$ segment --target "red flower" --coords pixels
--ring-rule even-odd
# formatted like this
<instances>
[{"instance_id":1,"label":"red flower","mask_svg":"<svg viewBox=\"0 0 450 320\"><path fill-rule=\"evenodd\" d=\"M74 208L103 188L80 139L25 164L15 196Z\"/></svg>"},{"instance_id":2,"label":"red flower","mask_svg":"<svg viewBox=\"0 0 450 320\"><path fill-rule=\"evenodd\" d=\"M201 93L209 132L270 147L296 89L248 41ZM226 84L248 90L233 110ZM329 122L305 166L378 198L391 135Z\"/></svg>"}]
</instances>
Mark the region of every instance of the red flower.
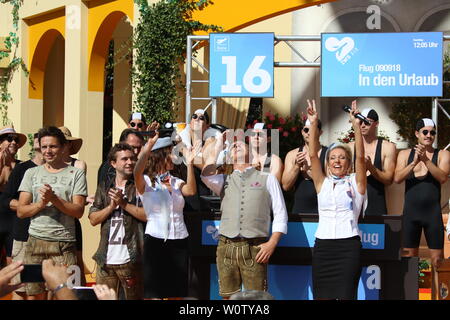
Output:
<instances>
[{"instance_id":1,"label":"red flower","mask_svg":"<svg viewBox=\"0 0 450 320\"><path fill-rule=\"evenodd\" d=\"M256 118L253 122L253 125L259 122L258 121Z\"/></svg>"},{"instance_id":2,"label":"red flower","mask_svg":"<svg viewBox=\"0 0 450 320\"><path fill-rule=\"evenodd\" d=\"M344 143L349 143L350 141L350 139L346 138L343 139Z\"/></svg>"},{"instance_id":3,"label":"red flower","mask_svg":"<svg viewBox=\"0 0 450 320\"><path fill-rule=\"evenodd\" d=\"M275 121L275 116L274 115L270 115L269 118L270 121Z\"/></svg>"},{"instance_id":4,"label":"red flower","mask_svg":"<svg viewBox=\"0 0 450 320\"><path fill-rule=\"evenodd\" d=\"M268 124L267 127L268 129L272 129L272 124Z\"/></svg>"},{"instance_id":5,"label":"red flower","mask_svg":"<svg viewBox=\"0 0 450 320\"><path fill-rule=\"evenodd\" d=\"M269 117L273 115L269 112L271 111L269 111L264 114L266 115L264 116Z\"/></svg>"},{"instance_id":6,"label":"red flower","mask_svg":"<svg viewBox=\"0 0 450 320\"><path fill-rule=\"evenodd\" d=\"M297 131L297 127L292 127L291 130L291 132L296 132Z\"/></svg>"},{"instance_id":7,"label":"red flower","mask_svg":"<svg viewBox=\"0 0 450 320\"><path fill-rule=\"evenodd\" d=\"M354 132L350 132L348 136L350 137L348 138L354 138L355 137Z\"/></svg>"},{"instance_id":8,"label":"red flower","mask_svg":"<svg viewBox=\"0 0 450 320\"><path fill-rule=\"evenodd\" d=\"M288 137L289 133L286 131L284 131L283 134L284 137Z\"/></svg>"},{"instance_id":9,"label":"red flower","mask_svg":"<svg viewBox=\"0 0 450 320\"><path fill-rule=\"evenodd\" d=\"M280 127L277 129L281 132L283 132L283 128L281 127Z\"/></svg>"},{"instance_id":10,"label":"red flower","mask_svg":"<svg viewBox=\"0 0 450 320\"><path fill-rule=\"evenodd\" d=\"M279 119L278 120L281 125L285 124L286 122L284 118L283 117L279 117Z\"/></svg>"}]
</instances>

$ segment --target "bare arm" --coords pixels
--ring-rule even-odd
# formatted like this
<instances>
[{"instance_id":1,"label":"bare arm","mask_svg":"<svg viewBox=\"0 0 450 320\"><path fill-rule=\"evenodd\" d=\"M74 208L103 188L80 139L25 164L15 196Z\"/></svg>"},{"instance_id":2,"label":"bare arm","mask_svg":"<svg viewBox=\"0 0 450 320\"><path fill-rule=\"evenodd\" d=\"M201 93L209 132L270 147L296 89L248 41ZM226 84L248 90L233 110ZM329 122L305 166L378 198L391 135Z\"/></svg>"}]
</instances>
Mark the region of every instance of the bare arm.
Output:
<instances>
[{"instance_id":1,"label":"bare arm","mask_svg":"<svg viewBox=\"0 0 450 320\"><path fill-rule=\"evenodd\" d=\"M91 211L89 214L89 220L92 226L95 226L101 223L106 220L113 211L116 206L116 205L112 200L109 205L102 209L97 211Z\"/></svg>"},{"instance_id":2,"label":"bare arm","mask_svg":"<svg viewBox=\"0 0 450 320\"><path fill-rule=\"evenodd\" d=\"M79 195L74 195L72 201L72 202L64 200L59 197L55 195L50 200L53 205L61 212L69 216L80 219L83 216L86 198L85 196Z\"/></svg>"},{"instance_id":3,"label":"bare arm","mask_svg":"<svg viewBox=\"0 0 450 320\"><path fill-rule=\"evenodd\" d=\"M371 161L366 161L367 168L375 179L376 179L382 183L387 186L392 184L394 176L395 169L396 163L396 149L395 144L389 142L385 142L383 147L385 152L384 153L383 166L383 170L378 169L373 165Z\"/></svg>"},{"instance_id":4,"label":"bare arm","mask_svg":"<svg viewBox=\"0 0 450 320\"><path fill-rule=\"evenodd\" d=\"M407 161L409 153L410 153L411 149L406 149L408 150L403 150L399 152L397 159L396 167L394 177L394 182L398 184L402 183L413 171L414 167L418 164L419 160L416 152L414 158L414 159L411 163L407 165Z\"/></svg>"},{"instance_id":5,"label":"bare arm","mask_svg":"<svg viewBox=\"0 0 450 320\"><path fill-rule=\"evenodd\" d=\"M443 185L447 181L450 169L450 152L442 149L439 153L438 167L425 155L423 157L419 157L421 161L423 161L432 176Z\"/></svg>"},{"instance_id":6,"label":"bare arm","mask_svg":"<svg viewBox=\"0 0 450 320\"><path fill-rule=\"evenodd\" d=\"M158 133L153 138L149 139L142 149L138 156L138 159L135 166L134 171L134 179L136 188L139 194L143 194L145 191L145 185L144 172L151 150L156 142L158 138Z\"/></svg>"},{"instance_id":7,"label":"bare arm","mask_svg":"<svg viewBox=\"0 0 450 320\"><path fill-rule=\"evenodd\" d=\"M125 201L126 202L122 205L120 205L123 209L129 213L134 217L139 220L146 223L147 219L144 208L143 207L139 207L135 205L129 203Z\"/></svg>"},{"instance_id":8,"label":"bare arm","mask_svg":"<svg viewBox=\"0 0 450 320\"><path fill-rule=\"evenodd\" d=\"M307 100L308 104L307 111L308 119L311 123L310 132L310 142L309 146L311 165L311 177L314 183L317 194L319 194L321 189L322 184L325 178L325 174L323 173L318 153L321 147L320 145L319 138L320 133L318 126L318 115L315 104L315 100L312 100L312 104L309 100Z\"/></svg>"},{"instance_id":9,"label":"bare arm","mask_svg":"<svg viewBox=\"0 0 450 320\"><path fill-rule=\"evenodd\" d=\"M287 191L291 189L294 185L300 172L301 165L300 167L300 165L296 163L296 155L298 152L298 148L292 150L286 155L285 162L285 168L283 173L282 176L281 182L283 190Z\"/></svg>"},{"instance_id":10,"label":"bare arm","mask_svg":"<svg viewBox=\"0 0 450 320\"><path fill-rule=\"evenodd\" d=\"M36 203L32 203L32 199L33 197L31 193L27 192L20 192L19 201L17 209L17 216L20 218L24 218L31 217L37 214L44 209L47 203L43 200L42 199Z\"/></svg>"},{"instance_id":11,"label":"bare arm","mask_svg":"<svg viewBox=\"0 0 450 320\"><path fill-rule=\"evenodd\" d=\"M186 159L187 167L187 180L185 184L181 187L181 191L184 196L194 196L197 192L197 188L194 170L194 166L193 164L197 156L201 149L201 141L196 141L193 148L188 148L184 149L184 155Z\"/></svg>"},{"instance_id":12,"label":"bare arm","mask_svg":"<svg viewBox=\"0 0 450 320\"><path fill-rule=\"evenodd\" d=\"M354 117L355 114L359 113L359 110L357 109L356 100L352 101L352 109L350 115L355 134L355 167L357 187L359 194L365 194L367 186L367 181L365 153L364 148L363 140L360 128L360 120Z\"/></svg>"},{"instance_id":13,"label":"bare arm","mask_svg":"<svg viewBox=\"0 0 450 320\"><path fill-rule=\"evenodd\" d=\"M271 156L270 173L273 175L277 178L278 182L282 183L281 182L283 173L283 168L284 166L282 160L276 155L274 154Z\"/></svg>"}]
</instances>

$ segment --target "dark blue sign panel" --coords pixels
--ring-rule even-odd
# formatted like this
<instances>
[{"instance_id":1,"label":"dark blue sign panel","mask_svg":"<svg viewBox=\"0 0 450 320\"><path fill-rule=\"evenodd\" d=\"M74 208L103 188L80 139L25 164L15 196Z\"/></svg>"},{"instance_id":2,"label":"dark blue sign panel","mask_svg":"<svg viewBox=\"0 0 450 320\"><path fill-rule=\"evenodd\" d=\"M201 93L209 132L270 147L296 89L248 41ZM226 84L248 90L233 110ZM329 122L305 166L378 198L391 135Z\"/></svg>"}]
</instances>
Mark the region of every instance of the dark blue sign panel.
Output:
<instances>
[{"instance_id":1,"label":"dark blue sign panel","mask_svg":"<svg viewBox=\"0 0 450 320\"><path fill-rule=\"evenodd\" d=\"M303 247L310 248L314 247L315 235L318 223L314 222L288 222L288 233L282 237L278 245L280 247ZM363 249L368 249L383 250L385 247L385 224L359 224L360 234ZM202 245L217 245L220 222L219 220L202 220Z\"/></svg>"},{"instance_id":2,"label":"dark blue sign panel","mask_svg":"<svg viewBox=\"0 0 450 320\"><path fill-rule=\"evenodd\" d=\"M274 57L274 33L210 33L210 64L209 97L273 97L273 79Z\"/></svg>"},{"instance_id":3,"label":"dark blue sign panel","mask_svg":"<svg viewBox=\"0 0 450 320\"><path fill-rule=\"evenodd\" d=\"M418 96L442 97L443 49L443 32L419 32L417 33L354 33L350 34L330 33L322 33L321 50L321 96L326 97L386 97L391 96L395 97Z\"/></svg>"}]
</instances>

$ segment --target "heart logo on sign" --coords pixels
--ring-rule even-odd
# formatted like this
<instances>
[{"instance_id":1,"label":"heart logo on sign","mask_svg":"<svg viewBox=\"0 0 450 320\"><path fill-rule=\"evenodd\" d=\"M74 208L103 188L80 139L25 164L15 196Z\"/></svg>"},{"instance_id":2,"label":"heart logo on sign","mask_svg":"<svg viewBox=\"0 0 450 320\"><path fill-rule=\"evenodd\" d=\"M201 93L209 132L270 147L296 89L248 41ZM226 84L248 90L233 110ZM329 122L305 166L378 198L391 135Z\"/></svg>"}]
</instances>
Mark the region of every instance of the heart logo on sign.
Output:
<instances>
[{"instance_id":1,"label":"heart logo on sign","mask_svg":"<svg viewBox=\"0 0 450 320\"><path fill-rule=\"evenodd\" d=\"M341 62L354 48L355 44L353 39L349 37L344 37L344 38L340 40L334 37L331 37L327 39L325 43L325 47L328 51L333 52L337 51L336 52L336 56L337 60Z\"/></svg>"}]
</instances>

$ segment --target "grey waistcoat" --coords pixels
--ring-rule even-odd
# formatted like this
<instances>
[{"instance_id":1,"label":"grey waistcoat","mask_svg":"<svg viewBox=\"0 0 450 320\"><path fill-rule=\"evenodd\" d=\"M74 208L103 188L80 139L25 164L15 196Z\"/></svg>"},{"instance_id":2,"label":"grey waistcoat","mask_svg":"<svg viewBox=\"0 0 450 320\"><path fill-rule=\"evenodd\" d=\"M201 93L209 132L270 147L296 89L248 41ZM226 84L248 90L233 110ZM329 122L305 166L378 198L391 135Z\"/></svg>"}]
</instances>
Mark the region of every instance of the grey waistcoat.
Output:
<instances>
[{"instance_id":1,"label":"grey waistcoat","mask_svg":"<svg viewBox=\"0 0 450 320\"><path fill-rule=\"evenodd\" d=\"M232 174L227 176L222 191L221 196L222 200L221 205L221 221L219 231L220 234L230 238L236 237L239 235L246 238L268 237L270 228L271 218L270 214L271 210L271 198L266 186L268 174L252 168L242 173L236 170Z\"/></svg>"}]
</instances>

